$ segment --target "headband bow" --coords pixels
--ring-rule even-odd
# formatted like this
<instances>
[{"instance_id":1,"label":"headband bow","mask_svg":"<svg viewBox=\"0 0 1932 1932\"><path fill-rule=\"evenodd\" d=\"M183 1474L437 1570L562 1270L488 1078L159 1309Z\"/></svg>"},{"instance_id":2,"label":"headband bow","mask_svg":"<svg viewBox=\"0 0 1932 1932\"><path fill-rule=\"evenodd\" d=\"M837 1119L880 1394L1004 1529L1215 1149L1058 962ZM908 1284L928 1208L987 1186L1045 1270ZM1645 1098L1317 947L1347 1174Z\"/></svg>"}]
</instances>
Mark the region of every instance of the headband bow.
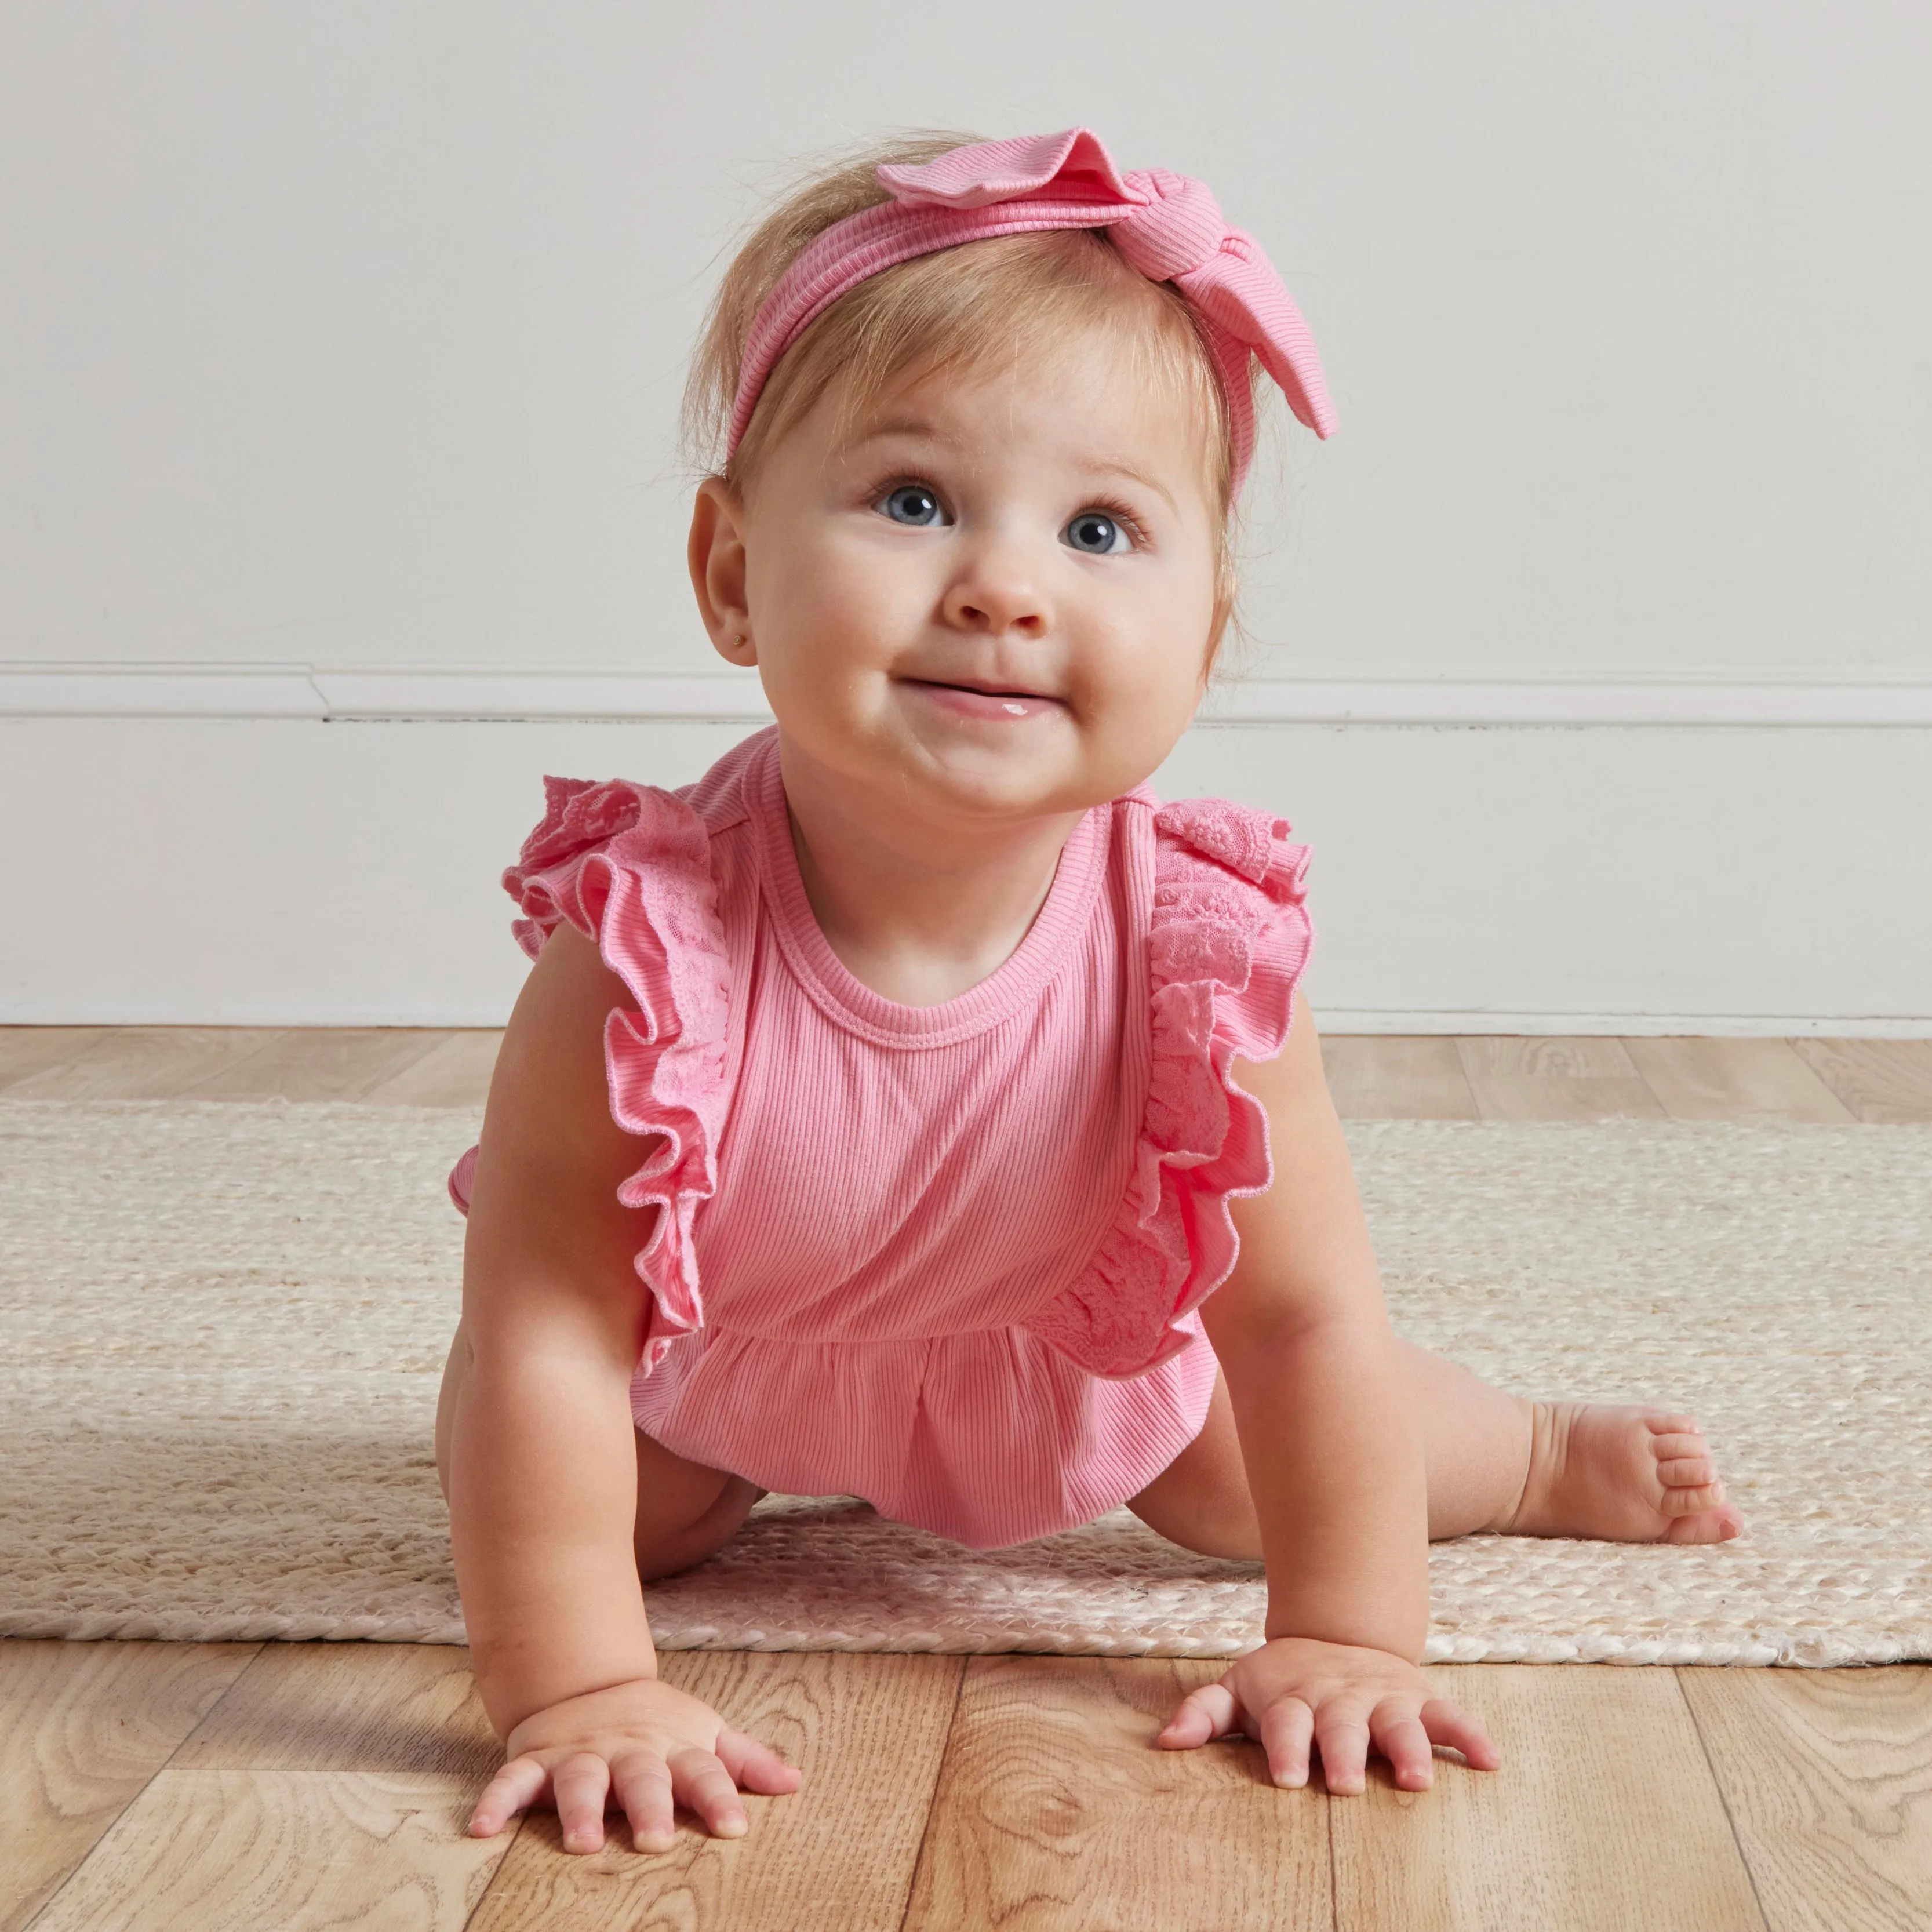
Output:
<instances>
[{"instance_id":1,"label":"headband bow","mask_svg":"<svg viewBox=\"0 0 1932 1932\"><path fill-rule=\"evenodd\" d=\"M766 379L782 356L818 316L853 286L890 267L970 240L1040 230L1106 228L1121 256L1143 276L1176 286L1199 321L1216 364L1228 410L1237 493L1251 463L1256 435L1246 374L1251 352L1282 388L1296 417L1324 439L1336 422L1311 332L1258 244L1245 232L1227 226L1212 193L1203 182L1165 170L1118 172L1096 135L1082 128L1054 134L961 146L922 166L881 166L876 173L894 199L850 216L821 232L793 261L760 306L746 344L728 440L727 460L736 452Z\"/></svg>"}]
</instances>

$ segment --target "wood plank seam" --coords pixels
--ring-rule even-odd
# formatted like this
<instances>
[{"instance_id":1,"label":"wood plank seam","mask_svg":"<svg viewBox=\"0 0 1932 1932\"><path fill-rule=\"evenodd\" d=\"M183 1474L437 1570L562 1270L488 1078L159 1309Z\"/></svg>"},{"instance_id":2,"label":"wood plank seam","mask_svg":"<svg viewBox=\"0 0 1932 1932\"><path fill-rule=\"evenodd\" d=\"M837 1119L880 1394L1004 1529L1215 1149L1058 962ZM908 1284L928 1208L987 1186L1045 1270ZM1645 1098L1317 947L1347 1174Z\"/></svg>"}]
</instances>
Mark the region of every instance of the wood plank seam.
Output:
<instances>
[{"instance_id":1,"label":"wood plank seam","mask_svg":"<svg viewBox=\"0 0 1932 1932\"><path fill-rule=\"evenodd\" d=\"M462 1932L467 1932L480 1913L490 1905L492 1895L530 1822L531 1811L528 1808L518 1816L509 1831L502 1857L491 1873L488 1882L480 1890L476 1901L463 1921Z\"/></svg>"},{"instance_id":2,"label":"wood plank seam","mask_svg":"<svg viewBox=\"0 0 1932 1932\"><path fill-rule=\"evenodd\" d=\"M904 1932L918 1890L919 1876L926 1860L940 1790L953 1745L970 1658L961 1656L956 1677L955 1702L948 1720L945 1737L935 1756L932 1787L928 1795L926 1818L916 1852L910 1864L898 1931Z\"/></svg>"},{"instance_id":3,"label":"wood plank seam","mask_svg":"<svg viewBox=\"0 0 1932 1932\"><path fill-rule=\"evenodd\" d=\"M152 1780L151 1778L118 1810L97 1838L68 1870L22 1928L21 1932L29 1932L46 1916L100 1844L131 1804L144 1795Z\"/></svg>"},{"instance_id":4,"label":"wood plank seam","mask_svg":"<svg viewBox=\"0 0 1932 1932\"><path fill-rule=\"evenodd\" d=\"M460 1904L502 1860L503 1849L452 1829L466 1781L445 1776L317 1771L248 1772L211 1769L160 1772L31 1924L64 1932L190 1926L213 1932L254 1932L254 1928L373 1924L452 1928Z\"/></svg>"},{"instance_id":5,"label":"wood plank seam","mask_svg":"<svg viewBox=\"0 0 1932 1932\"><path fill-rule=\"evenodd\" d=\"M119 1820L146 1796L158 1778L173 1767L192 1740L201 1734L238 1689L268 1649L267 1643L257 1643L250 1658L196 1723L188 1727L164 1761L156 1765L138 1790L130 1792L94 1840L42 1902L22 1932L29 1932L53 1910L59 1898L78 1878ZM520 1814L508 1831L495 1869L462 1922L466 1929L486 1904L499 1872L528 1825L530 1813Z\"/></svg>"},{"instance_id":6,"label":"wood plank seam","mask_svg":"<svg viewBox=\"0 0 1932 1932\"><path fill-rule=\"evenodd\" d=\"M1342 1922L1342 1888L1339 1869L1336 1833L1332 1812L1334 1798L1327 1792L1324 1769L1323 1772L1323 1809L1330 1880L1330 1932L1345 1932Z\"/></svg>"},{"instance_id":7,"label":"wood plank seam","mask_svg":"<svg viewBox=\"0 0 1932 1932\"><path fill-rule=\"evenodd\" d=\"M1630 1055L1632 1064L1638 1078L1649 1091L1667 1118L1671 1117L1671 1110L1665 1094L1646 1071L1642 1062L1634 1055ZM1627 1055L1630 1052L1628 1043L1620 1037L1619 1044L1624 1046Z\"/></svg>"},{"instance_id":8,"label":"wood plank seam","mask_svg":"<svg viewBox=\"0 0 1932 1932\"><path fill-rule=\"evenodd\" d=\"M201 1719L181 1740L164 1765L157 1767L154 1777L170 1767L195 1739L213 1726L218 1728L217 1720L231 1698L240 1699L250 1694L245 1686L248 1677L270 1654L270 1646L265 1642L256 1646L255 1653ZM530 1814L527 1810L519 1814L500 1837L503 1839L501 1855L488 1883L483 1887L462 1922L466 1929L484 1908L500 1873L528 1824ZM278 1654L290 1648L286 1646L277 1647ZM316 1648L313 1645L297 1647L304 1650ZM50 1906L53 1899L50 1897L47 1903Z\"/></svg>"},{"instance_id":9,"label":"wood plank seam","mask_svg":"<svg viewBox=\"0 0 1932 1932\"><path fill-rule=\"evenodd\" d=\"M178 1742L164 1764L156 1767L155 1774L170 1767L189 1742L216 1719L226 1702L254 1669L266 1647L266 1641L256 1644L254 1653L196 1724Z\"/></svg>"},{"instance_id":10,"label":"wood plank seam","mask_svg":"<svg viewBox=\"0 0 1932 1932\"><path fill-rule=\"evenodd\" d=\"M1686 1691L1681 1667L1672 1667L1672 1676L1689 1716L1750 1888L1751 1896L1765 1932L1774 1932L1760 1890L1757 1874L1746 1846L1722 1779L1718 1774L1710 1743L1694 1701Z\"/></svg>"},{"instance_id":11,"label":"wood plank seam","mask_svg":"<svg viewBox=\"0 0 1932 1932\"><path fill-rule=\"evenodd\" d=\"M1638 1077L1650 1091L1667 1117L1671 1112L1665 1094L1660 1090L1657 1084L1646 1072L1641 1061L1633 1056L1633 1063ZM1630 1051L1626 1045L1625 1052Z\"/></svg>"},{"instance_id":12,"label":"wood plank seam","mask_svg":"<svg viewBox=\"0 0 1932 1932\"><path fill-rule=\"evenodd\" d=\"M157 1777L172 1764L191 1736L195 1735L253 1666L263 1646L257 1642L253 1654L199 1721L189 1726L164 1760L154 1767L138 1790L131 1792L39 1906L22 1931L28 1932L51 1912L58 1900L128 1810L145 1796Z\"/></svg>"}]
</instances>

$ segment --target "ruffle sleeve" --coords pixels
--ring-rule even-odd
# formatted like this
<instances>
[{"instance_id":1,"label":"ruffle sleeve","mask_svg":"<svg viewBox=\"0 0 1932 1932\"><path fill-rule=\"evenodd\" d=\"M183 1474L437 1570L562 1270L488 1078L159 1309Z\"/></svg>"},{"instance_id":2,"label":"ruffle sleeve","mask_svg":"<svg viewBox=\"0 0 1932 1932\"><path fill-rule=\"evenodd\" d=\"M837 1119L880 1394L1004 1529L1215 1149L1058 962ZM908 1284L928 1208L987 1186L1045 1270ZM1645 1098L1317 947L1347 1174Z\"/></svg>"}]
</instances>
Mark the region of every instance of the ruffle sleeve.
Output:
<instances>
[{"instance_id":1,"label":"ruffle sleeve","mask_svg":"<svg viewBox=\"0 0 1932 1932\"><path fill-rule=\"evenodd\" d=\"M715 1190L716 1154L728 1104L729 968L707 829L685 800L652 787L545 778L548 812L502 880L522 912L512 931L532 958L564 922L594 941L635 1003L610 1012L604 1028L606 1072L613 1119L630 1134L656 1138L652 1152L616 1190L624 1205L658 1210L634 1266L654 1301L640 1366L646 1374L662 1359L676 1336L701 1327L704 1307L692 1231L695 1210ZM476 1150L470 1150L449 1178L452 1196L466 1210Z\"/></svg>"},{"instance_id":2,"label":"ruffle sleeve","mask_svg":"<svg viewBox=\"0 0 1932 1932\"><path fill-rule=\"evenodd\" d=\"M1116 1220L1083 1272L1024 1324L1094 1375L1118 1378L1145 1373L1188 1346L1199 1324L1185 1320L1232 1270L1239 1249L1228 1202L1264 1191L1273 1178L1264 1109L1233 1080L1234 1060L1266 1060L1280 1052L1288 1034L1293 994L1312 946L1312 928L1304 905L1308 849L1288 842L1287 822L1226 801L1200 799L1162 806L1154 816L1155 850L1148 956L1151 1036L1148 1092L1132 1174Z\"/></svg>"}]
</instances>

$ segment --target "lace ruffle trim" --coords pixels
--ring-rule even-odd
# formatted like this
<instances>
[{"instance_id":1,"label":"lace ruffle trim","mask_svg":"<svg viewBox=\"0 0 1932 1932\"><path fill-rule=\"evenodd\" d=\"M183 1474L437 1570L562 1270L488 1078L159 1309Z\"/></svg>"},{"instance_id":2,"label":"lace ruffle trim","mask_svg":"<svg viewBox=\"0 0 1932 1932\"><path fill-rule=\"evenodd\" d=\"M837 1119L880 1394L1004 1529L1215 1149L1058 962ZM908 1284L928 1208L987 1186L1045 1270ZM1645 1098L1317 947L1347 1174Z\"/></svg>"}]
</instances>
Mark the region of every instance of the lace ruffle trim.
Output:
<instances>
[{"instance_id":1,"label":"lace ruffle trim","mask_svg":"<svg viewBox=\"0 0 1932 1932\"><path fill-rule=\"evenodd\" d=\"M619 1186L618 1198L628 1207L658 1208L650 1236L634 1262L654 1302L640 1369L647 1375L662 1359L676 1336L703 1326L703 1303L692 1228L696 1210L716 1186L716 1156L728 1103L728 963L706 827L687 803L662 790L620 782L602 784L546 777L547 814L502 881L524 914L512 928L521 946L534 958L551 932L566 921L595 943L636 1004L610 1013L604 1029L606 1072L613 1118L627 1132L655 1140L645 1162ZM466 1207L474 1149L451 1175L452 1196Z\"/></svg>"},{"instance_id":2,"label":"lace ruffle trim","mask_svg":"<svg viewBox=\"0 0 1932 1932\"><path fill-rule=\"evenodd\" d=\"M1308 959L1313 932L1304 906L1307 848L1288 843L1287 822L1220 800L1166 805L1155 814L1155 874L1149 945L1152 1040L1148 1090L1132 1173L1116 1220L1084 1272L1024 1324L1093 1374L1118 1378L1146 1372L1187 1346L1194 1328L1183 1321L1232 1271L1239 1250L1228 1201L1265 1190L1273 1177L1264 1111L1232 1077L1234 1058L1267 1060L1280 1052L1287 1035L1294 988Z\"/></svg>"}]
</instances>

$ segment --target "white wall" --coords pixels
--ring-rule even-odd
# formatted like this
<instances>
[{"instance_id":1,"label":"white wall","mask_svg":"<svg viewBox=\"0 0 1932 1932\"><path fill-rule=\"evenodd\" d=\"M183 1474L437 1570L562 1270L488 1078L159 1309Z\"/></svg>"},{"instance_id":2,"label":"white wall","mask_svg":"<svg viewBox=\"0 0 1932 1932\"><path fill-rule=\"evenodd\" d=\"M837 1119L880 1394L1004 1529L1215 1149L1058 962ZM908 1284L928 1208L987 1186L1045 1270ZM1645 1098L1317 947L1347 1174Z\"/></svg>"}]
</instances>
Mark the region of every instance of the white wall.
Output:
<instances>
[{"instance_id":1,"label":"white wall","mask_svg":"<svg viewBox=\"0 0 1932 1932\"><path fill-rule=\"evenodd\" d=\"M681 778L745 724L324 724L292 719L145 720L129 668L266 666L262 686L356 670L549 676L564 669L672 676L710 669L681 573L684 491L670 438L683 358L725 241L793 157L900 124L1028 132L1087 122L1124 162L1200 173L1280 266L1321 340L1343 424L1327 447L1297 438L1257 490L1248 612L1259 674L1287 682L1268 716L1350 715L1296 698L1302 680L1396 692L1402 717L1462 716L1438 682L1483 674L1532 729L1450 732L1260 724L1196 735L1176 758L1183 788L1224 789L1290 812L1322 844L1326 1002L1368 1024L1436 1024L1478 1012L1577 1024L1932 1024L1932 11L1905 4L1469 4L1046 9L994 0L966 9L282 0L273 6L18 0L0 10L0 709L96 713L0 721L0 788L18 896L0 919L0 1017L488 1019L514 986L515 955L472 963L496 868L531 813L541 766ZM1687 680L1720 693L1699 727L1545 728L1622 689L1651 717ZM208 911L204 880L256 880L274 886L245 938ZM374 931L326 938L360 880L381 910ZM1744 727L1768 686L1790 693L1791 730ZM391 706L433 718L472 674ZM182 678L160 707L194 709L208 682ZM80 670L63 692L8 666Z\"/></svg>"}]
</instances>

